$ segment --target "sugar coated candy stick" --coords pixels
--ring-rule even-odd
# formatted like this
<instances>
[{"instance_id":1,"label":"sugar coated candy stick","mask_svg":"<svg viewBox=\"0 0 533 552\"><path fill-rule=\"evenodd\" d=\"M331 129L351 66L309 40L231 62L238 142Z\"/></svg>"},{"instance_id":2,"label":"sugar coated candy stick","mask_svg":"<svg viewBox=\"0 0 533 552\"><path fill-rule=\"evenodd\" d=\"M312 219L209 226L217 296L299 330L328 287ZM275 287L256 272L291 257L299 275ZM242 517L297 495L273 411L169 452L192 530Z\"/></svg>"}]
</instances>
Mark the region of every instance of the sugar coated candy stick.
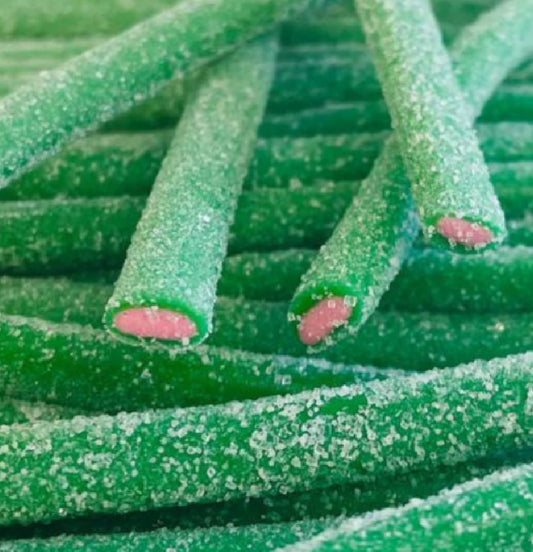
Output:
<instances>
[{"instance_id":1,"label":"sugar coated candy stick","mask_svg":"<svg viewBox=\"0 0 533 552\"><path fill-rule=\"evenodd\" d=\"M263 113L274 70L277 38L269 37L257 41L234 53L208 70L191 95L128 251L127 258L106 309L105 322L108 328L123 335L138 338L149 338L180 342L186 345L201 342L210 331L216 287L226 250L230 226L255 143L257 129Z\"/></svg>"},{"instance_id":2,"label":"sugar coated candy stick","mask_svg":"<svg viewBox=\"0 0 533 552\"><path fill-rule=\"evenodd\" d=\"M414 500L405 506L397 509L392 508L347 520L337 527L326 531L310 540L282 548L283 552L322 552L331 551L346 552L358 550L391 550L412 549L413 543L421 550L465 550L483 552L487 550L528 550L531 545L531 525L533 521L533 509L531 499L533 491L533 463L491 474L482 479L475 479L447 490L423 501Z\"/></svg>"},{"instance_id":3,"label":"sugar coated candy stick","mask_svg":"<svg viewBox=\"0 0 533 552\"><path fill-rule=\"evenodd\" d=\"M12 179L90 129L110 119L157 92L166 83L174 78L204 65L209 61L269 29L282 20L320 2L313 0L261 0L256 2L216 0L195 0L192 4L180 2L172 8L134 27L113 39L69 61L59 69L40 75L39 79L19 89L0 101L0 185L5 185Z\"/></svg>"},{"instance_id":4,"label":"sugar coated candy stick","mask_svg":"<svg viewBox=\"0 0 533 552\"><path fill-rule=\"evenodd\" d=\"M472 116L453 74L451 63L439 35L438 27L428 2L424 0L372 0L356 3L393 123L397 142L402 155L407 173L412 183L412 192L425 235L438 243L458 244L465 247L478 248L502 241L505 234L504 217L490 182L488 173L472 127Z\"/></svg>"},{"instance_id":5,"label":"sugar coated candy stick","mask_svg":"<svg viewBox=\"0 0 533 552\"><path fill-rule=\"evenodd\" d=\"M101 512L125 512L167 506L275 494L364 480L386 474L404 473L415 468L431 469L485 456L489 451L532 445L531 411L527 406L533 359L530 354L483 362L479 361L450 370L328 390L323 389L286 397L270 397L255 401L177 410L163 410L95 417L77 417L72 420L0 427L0 457L6 477L1 479L0 524L21 523Z\"/></svg>"},{"instance_id":6,"label":"sugar coated candy stick","mask_svg":"<svg viewBox=\"0 0 533 552\"><path fill-rule=\"evenodd\" d=\"M418 224L410 191L410 182L403 166L396 139L392 137L387 142L373 169L344 215L332 236L304 276L291 304L289 317L295 321L300 340L307 345L328 345L345 333L357 331L375 309L406 258L418 232ZM472 109L471 118L481 109L483 103L501 81L506 72L528 56L533 49L533 42L530 30L533 20L532 0L517 0L503 3L473 24L452 49L452 54L459 81ZM487 68L481 77L482 67ZM492 40L495 34L500 38Z\"/></svg>"}]
</instances>

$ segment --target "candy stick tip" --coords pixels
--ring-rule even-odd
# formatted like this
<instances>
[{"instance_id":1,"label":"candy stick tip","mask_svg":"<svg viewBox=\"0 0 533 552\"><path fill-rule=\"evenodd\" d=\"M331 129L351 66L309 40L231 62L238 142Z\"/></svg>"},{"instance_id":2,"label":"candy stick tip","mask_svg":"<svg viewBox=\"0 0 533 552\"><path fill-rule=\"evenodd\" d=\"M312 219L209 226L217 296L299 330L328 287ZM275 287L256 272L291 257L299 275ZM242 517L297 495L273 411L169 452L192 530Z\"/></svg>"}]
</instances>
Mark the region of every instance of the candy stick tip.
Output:
<instances>
[{"instance_id":1,"label":"candy stick tip","mask_svg":"<svg viewBox=\"0 0 533 552\"><path fill-rule=\"evenodd\" d=\"M478 247L487 245L492 241L493 237L492 232L488 229L478 224L458 218L446 217L442 217L437 225L437 231L445 238L451 242L457 243L469 247Z\"/></svg>"},{"instance_id":2,"label":"candy stick tip","mask_svg":"<svg viewBox=\"0 0 533 552\"><path fill-rule=\"evenodd\" d=\"M343 297L329 297L322 300L312 307L302 316L301 321L298 327L298 332L301 342L309 346L317 344L325 338L336 328L346 323L350 317L352 312L352 306L348 305Z\"/></svg>"},{"instance_id":3,"label":"candy stick tip","mask_svg":"<svg viewBox=\"0 0 533 552\"><path fill-rule=\"evenodd\" d=\"M166 309L162 309L155 307L138 307L124 310L117 314L114 319L113 324L120 332L142 338L150 338L177 341L183 341L189 339L197 334L197 329L195 323L190 320L188 316Z\"/></svg>"}]
</instances>

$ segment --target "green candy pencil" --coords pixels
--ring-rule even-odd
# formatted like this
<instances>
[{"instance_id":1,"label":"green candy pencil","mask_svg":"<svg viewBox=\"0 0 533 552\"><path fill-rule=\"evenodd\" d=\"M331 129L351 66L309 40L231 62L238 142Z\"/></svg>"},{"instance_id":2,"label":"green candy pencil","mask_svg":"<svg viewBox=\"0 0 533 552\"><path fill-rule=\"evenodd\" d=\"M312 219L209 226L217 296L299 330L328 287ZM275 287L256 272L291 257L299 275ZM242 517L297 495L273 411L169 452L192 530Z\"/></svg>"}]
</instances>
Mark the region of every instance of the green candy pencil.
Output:
<instances>
[{"instance_id":1,"label":"green candy pencil","mask_svg":"<svg viewBox=\"0 0 533 552\"><path fill-rule=\"evenodd\" d=\"M489 362L477 362L454 369L366 384L217 406L151 411L33 424L0 427L0 457L6 477L1 480L0 524L26 523L105 512L121 512L289 492L365 480L387 474L405 473L416 468L429 470L485 456L490 451L533 444L527 391L531 383L532 357L528 354Z\"/></svg>"},{"instance_id":2,"label":"green candy pencil","mask_svg":"<svg viewBox=\"0 0 533 552\"><path fill-rule=\"evenodd\" d=\"M367 41L393 122L396 140L412 185L412 192L425 236L436 243L479 249L493 243L500 243L505 235L504 217L491 184L472 126L473 114L465 102L453 73L451 64L429 4L424 0L374 0L355 3L364 28Z\"/></svg>"},{"instance_id":3,"label":"green candy pencil","mask_svg":"<svg viewBox=\"0 0 533 552\"><path fill-rule=\"evenodd\" d=\"M383 294L399 271L418 233L418 222L410 190L410 183L401 158L395 136L387 141L371 172L327 243L304 276L291 302L289 319L294 320L300 340L307 345L329 345L344 334L357 332L377 306ZM455 70L466 98L470 100L473 116L511 68L527 57L533 49L530 30L533 20L533 10L528 9L530 0L518 0L505 2L480 19L465 32L452 48ZM523 16L524 11L532 17L526 21ZM493 40L495 32L500 39Z\"/></svg>"},{"instance_id":4,"label":"green candy pencil","mask_svg":"<svg viewBox=\"0 0 533 552\"><path fill-rule=\"evenodd\" d=\"M313 0L260 0L251 4L241 0L229 3L225 0L195 0L192 4L183 2L101 45L69 61L59 69L40 75L39 79L14 92L0 102L0 184L4 185L38 162L48 157L73 140L99 124L107 121L160 90L166 82L203 66L208 62L273 27L277 23L306 8L320 3Z\"/></svg>"},{"instance_id":5,"label":"green candy pencil","mask_svg":"<svg viewBox=\"0 0 533 552\"><path fill-rule=\"evenodd\" d=\"M181 342L185 346L203 341L210 331L217 282L226 252L229 232L248 165L253 152L258 126L262 117L273 74L277 47L277 37L269 37L258 40L226 58L208 70L189 97L186 108L134 235L122 270L105 312L104 321L107 328L123 336Z\"/></svg>"},{"instance_id":6,"label":"green candy pencil","mask_svg":"<svg viewBox=\"0 0 533 552\"><path fill-rule=\"evenodd\" d=\"M0 315L0 336L2 340L0 351L0 393L18 399L53 403L63 406L90 411L114 413L125 411L220 403L302 391L323 386L331 387L406 374L400 370L385 370L359 366L344 366L313 359L258 355L224 348L202 346L186 353L177 352L174 348L155 344L142 347L116 340L103 330L74 324L79 315L74 308L63 316L69 324L58 324L34 318ZM40 315L53 317L55 310L44 312L43 305ZM22 297L17 308L17 313L22 314ZM86 309L82 309L82 314L87 324ZM66 295L70 288L63 288ZM102 320L100 315L95 322Z\"/></svg>"},{"instance_id":7,"label":"green candy pencil","mask_svg":"<svg viewBox=\"0 0 533 552\"><path fill-rule=\"evenodd\" d=\"M393 550L412 549L413 543L421 550L465 550L483 552L487 550L528 550L531 546L531 525L533 521L533 509L531 503L531 495L533 491L533 464L526 464L512 469L499 471L482 479L475 479L445 491L424 501L413 501L401 508L374 512L362 517L347 520L335 528L329 529L309 540L282 548L278 552L324 552L329 551L346 552L358 550Z\"/></svg>"}]
</instances>

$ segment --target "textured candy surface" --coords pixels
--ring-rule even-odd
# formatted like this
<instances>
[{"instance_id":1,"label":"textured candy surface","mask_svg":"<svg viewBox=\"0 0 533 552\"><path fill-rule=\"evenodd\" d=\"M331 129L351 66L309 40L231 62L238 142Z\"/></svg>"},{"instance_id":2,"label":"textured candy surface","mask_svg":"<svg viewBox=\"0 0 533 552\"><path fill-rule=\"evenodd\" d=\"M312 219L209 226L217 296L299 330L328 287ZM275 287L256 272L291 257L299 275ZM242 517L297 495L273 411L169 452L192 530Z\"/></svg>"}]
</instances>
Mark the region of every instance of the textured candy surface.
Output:
<instances>
[{"instance_id":1,"label":"textured candy surface","mask_svg":"<svg viewBox=\"0 0 533 552\"><path fill-rule=\"evenodd\" d=\"M529 401L533 356L526 354L488 362L478 362L449 370L366 384L211 407L154 411L24 425L0 426L0 461L2 466L0 524L58 518L92 512L145 510L154 507L282 493L363 480L382 474L404 473L417 467L430 469L484 456L491 450L527 446L533 442Z\"/></svg>"},{"instance_id":2,"label":"textured candy surface","mask_svg":"<svg viewBox=\"0 0 533 552\"><path fill-rule=\"evenodd\" d=\"M473 117L454 77L450 60L440 37L438 26L428 3L424 0L372 0L356 2L356 7L362 22L369 47L392 119L397 144L402 156L424 233L428 238L442 244L449 240L452 247L457 244L473 248L482 248L494 242L500 243L505 235L504 217L490 182L488 172L472 128ZM499 53L495 44L493 58L506 52Z\"/></svg>"},{"instance_id":3,"label":"textured candy surface","mask_svg":"<svg viewBox=\"0 0 533 552\"><path fill-rule=\"evenodd\" d=\"M268 37L257 41L234 53L209 69L192 92L129 248L124 265L106 309L105 322L108 329L130 337L175 341L187 345L201 342L210 330L217 285L237 202L255 145L257 128L262 117L273 74L277 47L277 37Z\"/></svg>"},{"instance_id":4,"label":"textured candy surface","mask_svg":"<svg viewBox=\"0 0 533 552\"><path fill-rule=\"evenodd\" d=\"M308 310L315 305L334 296L341 297L354 306L350 316L339 319L338 329L321 342L327 347L350 331L356 332L375 309L405 260L418 232L418 223L410 190L410 182L402 162L395 136L391 136L386 143L371 172L328 241L303 277L291 303L289 319L295 321L297 329ZM533 49L530 30L533 23L531 0L517 0L503 3L470 27L451 50L459 82L471 106L470 119L474 117L508 70L527 57ZM482 78L480 67L487 67ZM499 40L488 40L496 34Z\"/></svg>"},{"instance_id":5,"label":"textured candy surface","mask_svg":"<svg viewBox=\"0 0 533 552\"><path fill-rule=\"evenodd\" d=\"M283 548L283 552L353 551L358 550L379 551L385 546L393 550L410 549L413 543L425 550L456 550L461 549L483 552L487 550L528 550L531 545L531 525L533 518L531 499L533 491L533 464L527 464L513 469L501 471L454 487L424 501L415 500L400 509L389 509L345 521L339 527L328 530L310 540Z\"/></svg>"}]
</instances>

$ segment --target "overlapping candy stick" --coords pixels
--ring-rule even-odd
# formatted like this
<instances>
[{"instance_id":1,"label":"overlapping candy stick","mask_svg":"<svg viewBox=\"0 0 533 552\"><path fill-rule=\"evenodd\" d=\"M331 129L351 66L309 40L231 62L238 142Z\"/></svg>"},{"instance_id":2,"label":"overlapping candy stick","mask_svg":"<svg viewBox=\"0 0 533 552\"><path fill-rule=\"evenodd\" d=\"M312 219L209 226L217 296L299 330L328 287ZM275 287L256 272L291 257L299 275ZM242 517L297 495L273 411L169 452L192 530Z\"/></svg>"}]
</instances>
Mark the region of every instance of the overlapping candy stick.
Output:
<instances>
[{"instance_id":1,"label":"overlapping candy stick","mask_svg":"<svg viewBox=\"0 0 533 552\"><path fill-rule=\"evenodd\" d=\"M131 337L178 341L186 345L201 342L210 331L217 282L226 252L230 226L255 144L257 128L262 117L273 74L278 40L272 36L258 40L233 54L208 70L192 92L129 248L126 260L106 309L105 322L109 329Z\"/></svg>"},{"instance_id":2,"label":"overlapping candy stick","mask_svg":"<svg viewBox=\"0 0 533 552\"><path fill-rule=\"evenodd\" d=\"M5 184L77 137L157 92L164 84L186 72L201 67L215 57L220 56L273 26L280 21L310 6L321 4L312 0L262 0L254 3L201 0L195 0L194 4L182 3L132 28L124 33L68 62L59 69L40 75L39 79L14 92L0 102L0 183Z\"/></svg>"},{"instance_id":3,"label":"overlapping candy stick","mask_svg":"<svg viewBox=\"0 0 533 552\"><path fill-rule=\"evenodd\" d=\"M300 340L307 345L328 344L344 333L357 331L374 310L404 261L418 232L418 222L410 191L410 182L403 166L395 137L387 141L371 172L332 236L303 278L291 304L290 317L297 322ZM455 70L464 94L472 106L472 119L511 67L518 65L533 49L530 30L533 20L530 0L503 3L470 27L452 49ZM532 18L526 21L524 13Z\"/></svg>"},{"instance_id":4,"label":"overlapping candy stick","mask_svg":"<svg viewBox=\"0 0 533 552\"><path fill-rule=\"evenodd\" d=\"M531 524L533 520L531 497L533 490L533 464L526 464L515 468L494 473L482 479L477 479L445 491L424 501L414 501L399 509L388 509L345 521L339 527L328 530L310 540L283 548L283 552L302 552L370 550L381 550L386 547L392 550L409 549L413 543L428 550L454 550L463 549L482 552L489 549L498 550L527 550L531 544Z\"/></svg>"},{"instance_id":5,"label":"overlapping candy stick","mask_svg":"<svg viewBox=\"0 0 533 552\"><path fill-rule=\"evenodd\" d=\"M275 397L211 407L155 411L88 418L78 417L73 420L0 427L0 461L4 462L6 476L0 483L4 499L0 505L0 523L27 522L100 512L124 512L166 506L274 494L365 480L383 474L403 473L418 467L430 469L484 456L491 450L527 446L532 443L530 412L526 406L533 359L529 354L486 362L481 361L450 370L331 390L319 390L286 397Z\"/></svg>"},{"instance_id":6,"label":"overlapping candy stick","mask_svg":"<svg viewBox=\"0 0 533 552\"><path fill-rule=\"evenodd\" d=\"M482 248L502 241L505 235L504 217L489 179L489 175L472 128L473 113L466 103L455 78L447 52L441 40L438 27L430 6L425 0L373 0L366 2L357 2L356 6L365 30L367 41L393 122L397 146L402 156L425 237L440 244L459 245L468 248Z\"/></svg>"}]
</instances>

